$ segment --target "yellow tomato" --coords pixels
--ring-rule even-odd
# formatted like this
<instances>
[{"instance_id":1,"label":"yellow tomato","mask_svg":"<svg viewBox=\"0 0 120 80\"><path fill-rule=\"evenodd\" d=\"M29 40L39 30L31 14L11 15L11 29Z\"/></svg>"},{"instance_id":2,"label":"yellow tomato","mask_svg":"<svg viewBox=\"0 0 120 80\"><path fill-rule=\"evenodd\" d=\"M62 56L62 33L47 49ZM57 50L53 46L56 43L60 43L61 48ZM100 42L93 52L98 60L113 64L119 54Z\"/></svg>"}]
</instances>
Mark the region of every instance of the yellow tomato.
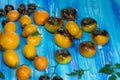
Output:
<instances>
[{"instance_id":1,"label":"yellow tomato","mask_svg":"<svg viewBox=\"0 0 120 80\"><path fill-rule=\"evenodd\" d=\"M78 34L80 29L77 23L73 21L68 21L67 23L66 21L66 26L65 24L66 28L71 35L74 36Z\"/></svg>"},{"instance_id":2,"label":"yellow tomato","mask_svg":"<svg viewBox=\"0 0 120 80\"><path fill-rule=\"evenodd\" d=\"M33 59L36 55L36 50L35 46L28 44L24 46L23 51L24 56L28 59Z\"/></svg>"},{"instance_id":3,"label":"yellow tomato","mask_svg":"<svg viewBox=\"0 0 120 80\"><path fill-rule=\"evenodd\" d=\"M9 66L12 67L16 67L17 66L19 62L19 58L17 53L13 50L6 50L3 55L4 63Z\"/></svg>"},{"instance_id":4,"label":"yellow tomato","mask_svg":"<svg viewBox=\"0 0 120 80\"><path fill-rule=\"evenodd\" d=\"M20 40L18 35L14 32L7 32L3 34L0 39L0 44L3 49L16 49L18 47Z\"/></svg>"},{"instance_id":5,"label":"yellow tomato","mask_svg":"<svg viewBox=\"0 0 120 80\"><path fill-rule=\"evenodd\" d=\"M82 36L82 30L80 29L78 33L79 34L77 34L74 36L73 37L77 39L81 38Z\"/></svg>"},{"instance_id":6,"label":"yellow tomato","mask_svg":"<svg viewBox=\"0 0 120 80\"><path fill-rule=\"evenodd\" d=\"M63 48L67 48L71 46L72 44L72 40L67 36L62 35L57 33L57 34L54 35L54 39L57 45Z\"/></svg>"},{"instance_id":7,"label":"yellow tomato","mask_svg":"<svg viewBox=\"0 0 120 80\"><path fill-rule=\"evenodd\" d=\"M21 17L20 20L20 24L23 28L24 27L27 25L31 24L32 22L31 18L27 15L25 15Z\"/></svg>"},{"instance_id":8,"label":"yellow tomato","mask_svg":"<svg viewBox=\"0 0 120 80\"><path fill-rule=\"evenodd\" d=\"M9 22L5 24L4 28L4 32L15 32L16 30L16 26L14 22Z\"/></svg>"},{"instance_id":9,"label":"yellow tomato","mask_svg":"<svg viewBox=\"0 0 120 80\"><path fill-rule=\"evenodd\" d=\"M39 34L37 35L29 35L26 40L27 40L27 44L30 44L36 46L39 44L42 38L43 37Z\"/></svg>"},{"instance_id":10,"label":"yellow tomato","mask_svg":"<svg viewBox=\"0 0 120 80\"><path fill-rule=\"evenodd\" d=\"M36 30L37 32L37 26L32 24L28 24L30 25L25 26L22 32L22 36L25 37L26 37L35 32Z\"/></svg>"},{"instance_id":11,"label":"yellow tomato","mask_svg":"<svg viewBox=\"0 0 120 80\"><path fill-rule=\"evenodd\" d=\"M18 79L19 80L28 80L29 76L30 78L31 73L31 69L26 65L22 65L18 67L16 71L16 75Z\"/></svg>"}]
</instances>

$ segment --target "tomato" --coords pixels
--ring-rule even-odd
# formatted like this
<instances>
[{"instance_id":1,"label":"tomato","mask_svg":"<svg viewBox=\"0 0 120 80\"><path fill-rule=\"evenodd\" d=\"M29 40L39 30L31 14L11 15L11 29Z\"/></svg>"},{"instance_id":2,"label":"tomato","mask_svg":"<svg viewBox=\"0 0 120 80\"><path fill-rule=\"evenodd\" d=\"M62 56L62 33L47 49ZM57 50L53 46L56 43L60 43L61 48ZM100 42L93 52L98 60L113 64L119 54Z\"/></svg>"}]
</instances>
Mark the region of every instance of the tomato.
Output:
<instances>
[{"instance_id":1,"label":"tomato","mask_svg":"<svg viewBox=\"0 0 120 80\"><path fill-rule=\"evenodd\" d=\"M33 17L34 22L39 25L44 25L44 23L48 20L49 16L48 12L47 12L43 10L39 11L34 12Z\"/></svg>"},{"instance_id":2,"label":"tomato","mask_svg":"<svg viewBox=\"0 0 120 80\"><path fill-rule=\"evenodd\" d=\"M26 44L23 49L23 53L26 58L29 59L33 59L36 55L36 50L35 46L28 44Z\"/></svg>"},{"instance_id":3,"label":"tomato","mask_svg":"<svg viewBox=\"0 0 120 80\"><path fill-rule=\"evenodd\" d=\"M78 33L74 36L73 37L77 39L81 38L83 33L81 29L80 29Z\"/></svg>"},{"instance_id":4,"label":"tomato","mask_svg":"<svg viewBox=\"0 0 120 80\"><path fill-rule=\"evenodd\" d=\"M30 24L28 25L26 25L23 30L22 32L22 36L25 37L26 37L35 32L35 30L36 32L38 27L36 25Z\"/></svg>"},{"instance_id":5,"label":"tomato","mask_svg":"<svg viewBox=\"0 0 120 80\"><path fill-rule=\"evenodd\" d=\"M4 28L4 32L15 32L16 30L16 26L14 22L9 22L5 24Z\"/></svg>"},{"instance_id":6,"label":"tomato","mask_svg":"<svg viewBox=\"0 0 120 80\"><path fill-rule=\"evenodd\" d=\"M72 36L74 36L78 34L80 29L78 25L78 24L73 21L70 21L66 22L66 23L65 27Z\"/></svg>"},{"instance_id":7,"label":"tomato","mask_svg":"<svg viewBox=\"0 0 120 80\"><path fill-rule=\"evenodd\" d=\"M66 8L62 9L60 13L62 18L62 19L70 21L75 20L76 16L77 16L77 12L76 9L72 8Z\"/></svg>"},{"instance_id":8,"label":"tomato","mask_svg":"<svg viewBox=\"0 0 120 80\"><path fill-rule=\"evenodd\" d=\"M37 56L36 58L35 56L34 62L35 68L39 70L45 70L46 69L48 65L48 61L46 57L42 56Z\"/></svg>"},{"instance_id":9,"label":"tomato","mask_svg":"<svg viewBox=\"0 0 120 80\"><path fill-rule=\"evenodd\" d=\"M93 18L87 17L85 18L83 18L81 22L81 26L83 30L87 32L91 32L96 29L97 25L96 19L95 21Z\"/></svg>"},{"instance_id":10,"label":"tomato","mask_svg":"<svg viewBox=\"0 0 120 80\"><path fill-rule=\"evenodd\" d=\"M56 44L61 47L63 48L67 48L71 46L72 44L72 39L71 39L69 34L66 30L62 29L59 29L54 35L54 39Z\"/></svg>"},{"instance_id":11,"label":"tomato","mask_svg":"<svg viewBox=\"0 0 120 80\"><path fill-rule=\"evenodd\" d=\"M7 32L3 34L0 39L0 44L3 49L16 49L18 47L20 40L18 35L14 32Z\"/></svg>"},{"instance_id":12,"label":"tomato","mask_svg":"<svg viewBox=\"0 0 120 80\"><path fill-rule=\"evenodd\" d=\"M103 45L107 43L109 39L109 35L107 31L102 29L95 29L92 33L91 35L92 39L96 44Z\"/></svg>"},{"instance_id":13,"label":"tomato","mask_svg":"<svg viewBox=\"0 0 120 80\"><path fill-rule=\"evenodd\" d=\"M40 35L38 31L37 31L27 37L26 42L27 40L27 44L32 44L30 45L36 46L40 43L42 38L41 33Z\"/></svg>"},{"instance_id":14,"label":"tomato","mask_svg":"<svg viewBox=\"0 0 120 80\"><path fill-rule=\"evenodd\" d=\"M16 71L16 75L18 79L19 80L28 80L28 79L31 75L31 69L26 65L22 65L18 67Z\"/></svg>"},{"instance_id":15,"label":"tomato","mask_svg":"<svg viewBox=\"0 0 120 80\"><path fill-rule=\"evenodd\" d=\"M85 41L81 43L80 43L79 47L79 51L81 54L82 55L86 57L93 57L91 56L95 55L96 51L96 47L94 43L89 41Z\"/></svg>"},{"instance_id":16,"label":"tomato","mask_svg":"<svg viewBox=\"0 0 120 80\"><path fill-rule=\"evenodd\" d=\"M3 57L4 63L10 67L14 67L13 68L17 66L19 63L19 58L17 53L13 50L5 50L4 54L3 52Z\"/></svg>"},{"instance_id":17,"label":"tomato","mask_svg":"<svg viewBox=\"0 0 120 80\"><path fill-rule=\"evenodd\" d=\"M54 33L55 32L60 28L61 28L63 24L63 20L61 18L51 17L45 22L45 28L49 31Z\"/></svg>"},{"instance_id":18,"label":"tomato","mask_svg":"<svg viewBox=\"0 0 120 80\"><path fill-rule=\"evenodd\" d=\"M57 50L55 54L55 58L58 63L62 64L66 64L71 61L71 55L69 51L64 49L60 49L62 50Z\"/></svg>"},{"instance_id":19,"label":"tomato","mask_svg":"<svg viewBox=\"0 0 120 80\"><path fill-rule=\"evenodd\" d=\"M20 25L23 27L28 26L26 25L32 24L32 19L27 15L23 15L20 19Z\"/></svg>"},{"instance_id":20,"label":"tomato","mask_svg":"<svg viewBox=\"0 0 120 80\"><path fill-rule=\"evenodd\" d=\"M16 10L12 10L8 12L7 15L7 16L10 21L14 21L18 20L19 16L20 16L18 11Z\"/></svg>"}]
</instances>

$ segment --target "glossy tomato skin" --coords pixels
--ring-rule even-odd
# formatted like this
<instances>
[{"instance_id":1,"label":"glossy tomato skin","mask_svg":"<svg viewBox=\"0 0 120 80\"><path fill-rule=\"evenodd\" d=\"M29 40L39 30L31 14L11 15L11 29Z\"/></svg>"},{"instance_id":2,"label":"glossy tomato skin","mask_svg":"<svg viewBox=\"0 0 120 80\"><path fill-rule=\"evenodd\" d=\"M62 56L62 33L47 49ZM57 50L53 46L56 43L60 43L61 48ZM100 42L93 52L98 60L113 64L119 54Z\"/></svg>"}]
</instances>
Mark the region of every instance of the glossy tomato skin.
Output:
<instances>
[{"instance_id":1,"label":"glossy tomato skin","mask_svg":"<svg viewBox=\"0 0 120 80\"><path fill-rule=\"evenodd\" d=\"M107 31L102 29L96 29L92 32L91 36L92 40L97 44L100 45L104 45L108 42L109 38L109 35Z\"/></svg>"},{"instance_id":2,"label":"glossy tomato skin","mask_svg":"<svg viewBox=\"0 0 120 80\"><path fill-rule=\"evenodd\" d=\"M66 64L70 62L72 57L71 56L70 52L69 51L64 49L59 49L61 50L57 50L55 54L55 58L58 63L62 64Z\"/></svg>"},{"instance_id":3,"label":"glossy tomato skin","mask_svg":"<svg viewBox=\"0 0 120 80\"><path fill-rule=\"evenodd\" d=\"M67 29L69 33L73 36L77 35L79 33L79 29L80 29L77 23L73 21L70 21L66 22L65 28Z\"/></svg>"},{"instance_id":4,"label":"glossy tomato skin","mask_svg":"<svg viewBox=\"0 0 120 80\"><path fill-rule=\"evenodd\" d=\"M18 67L16 71L16 75L18 80L28 80L28 79L31 75L31 70L29 66L25 65L22 65Z\"/></svg>"},{"instance_id":5,"label":"glossy tomato skin","mask_svg":"<svg viewBox=\"0 0 120 80\"><path fill-rule=\"evenodd\" d=\"M82 29L86 32L91 32L96 29L97 25L97 24L96 20L90 17L85 17L87 18L83 18L81 21L81 25Z\"/></svg>"},{"instance_id":6,"label":"glossy tomato skin","mask_svg":"<svg viewBox=\"0 0 120 80\"><path fill-rule=\"evenodd\" d=\"M91 57L95 55L96 51L96 47L94 43L89 41L85 41L81 43L80 42L79 48L78 48L81 55L85 57Z\"/></svg>"},{"instance_id":7,"label":"glossy tomato skin","mask_svg":"<svg viewBox=\"0 0 120 80\"><path fill-rule=\"evenodd\" d=\"M50 17L45 23L45 27L48 31L53 33L57 31L58 29L62 27L63 23L63 20L60 18L54 17Z\"/></svg>"},{"instance_id":8,"label":"glossy tomato skin","mask_svg":"<svg viewBox=\"0 0 120 80\"><path fill-rule=\"evenodd\" d=\"M39 78L39 80L50 80L50 77L47 75L41 75Z\"/></svg>"},{"instance_id":9,"label":"glossy tomato skin","mask_svg":"<svg viewBox=\"0 0 120 80\"><path fill-rule=\"evenodd\" d=\"M46 21L47 21L49 17L49 13L46 11L43 10L39 11L35 11L33 15L33 19L36 24L39 25L44 25Z\"/></svg>"},{"instance_id":10,"label":"glossy tomato skin","mask_svg":"<svg viewBox=\"0 0 120 80\"><path fill-rule=\"evenodd\" d=\"M55 42L59 47L66 48L70 47L72 44L72 40L69 33L65 30L64 29L60 29L54 34L54 38Z\"/></svg>"}]
</instances>

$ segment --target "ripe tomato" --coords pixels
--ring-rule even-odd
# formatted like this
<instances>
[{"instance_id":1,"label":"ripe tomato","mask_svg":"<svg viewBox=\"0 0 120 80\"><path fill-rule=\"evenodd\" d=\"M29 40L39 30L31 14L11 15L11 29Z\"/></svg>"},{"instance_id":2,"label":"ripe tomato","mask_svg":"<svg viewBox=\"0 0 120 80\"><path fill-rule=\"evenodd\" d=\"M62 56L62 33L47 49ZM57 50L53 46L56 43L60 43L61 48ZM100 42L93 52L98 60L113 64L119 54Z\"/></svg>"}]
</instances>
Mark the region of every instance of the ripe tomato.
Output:
<instances>
[{"instance_id":1,"label":"ripe tomato","mask_svg":"<svg viewBox=\"0 0 120 80\"><path fill-rule=\"evenodd\" d=\"M35 23L39 25L44 25L44 23L48 20L49 16L48 12L47 12L43 10L39 11L34 12L33 17Z\"/></svg>"},{"instance_id":2,"label":"ripe tomato","mask_svg":"<svg viewBox=\"0 0 120 80\"><path fill-rule=\"evenodd\" d=\"M14 21L18 20L18 19L20 15L18 11L16 10L12 10L8 12L7 15L7 16L10 21Z\"/></svg>"},{"instance_id":3,"label":"ripe tomato","mask_svg":"<svg viewBox=\"0 0 120 80\"><path fill-rule=\"evenodd\" d=\"M17 53L13 50L5 50L4 54L3 52L3 57L4 63L10 67L16 67L17 66L19 62L19 58Z\"/></svg>"},{"instance_id":4,"label":"ripe tomato","mask_svg":"<svg viewBox=\"0 0 120 80\"><path fill-rule=\"evenodd\" d=\"M19 80L28 80L28 79L31 75L31 69L26 65L22 65L18 67L16 71L16 75L18 79Z\"/></svg>"},{"instance_id":5,"label":"ripe tomato","mask_svg":"<svg viewBox=\"0 0 120 80\"><path fill-rule=\"evenodd\" d=\"M35 32L36 30L37 32L37 26L32 24L28 24L30 25L26 25L23 30L22 32L22 36L25 37L26 37Z\"/></svg>"},{"instance_id":6,"label":"ripe tomato","mask_svg":"<svg viewBox=\"0 0 120 80\"><path fill-rule=\"evenodd\" d=\"M27 44L26 44L23 49L23 53L26 58L29 59L33 59L36 55L36 49L33 45Z\"/></svg>"},{"instance_id":7,"label":"ripe tomato","mask_svg":"<svg viewBox=\"0 0 120 80\"><path fill-rule=\"evenodd\" d=\"M2 35L2 31L0 29L0 38Z\"/></svg>"},{"instance_id":8,"label":"ripe tomato","mask_svg":"<svg viewBox=\"0 0 120 80\"><path fill-rule=\"evenodd\" d=\"M0 39L0 44L3 49L16 49L18 47L20 40L18 35L14 32L7 32L3 34Z\"/></svg>"},{"instance_id":9,"label":"ripe tomato","mask_svg":"<svg viewBox=\"0 0 120 80\"><path fill-rule=\"evenodd\" d=\"M63 48L67 48L71 46L72 44L72 39L71 39L69 34L66 30L62 29L59 29L54 35L54 39L56 44L61 47Z\"/></svg>"},{"instance_id":10,"label":"ripe tomato","mask_svg":"<svg viewBox=\"0 0 120 80\"><path fill-rule=\"evenodd\" d=\"M89 41L85 41L81 43L80 43L79 47L79 51L81 54L82 55L86 57L93 57L91 56L95 55L96 51L96 47L95 44Z\"/></svg>"},{"instance_id":11,"label":"ripe tomato","mask_svg":"<svg viewBox=\"0 0 120 80\"><path fill-rule=\"evenodd\" d=\"M21 27L24 27L30 24L32 24L32 19L27 15L23 15L20 19L20 23Z\"/></svg>"},{"instance_id":12,"label":"ripe tomato","mask_svg":"<svg viewBox=\"0 0 120 80\"><path fill-rule=\"evenodd\" d=\"M70 21L66 22L66 23L65 27L72 36L74 36L78 34L80 29L78 25L78 24L73 21Z\"/></svg>"},{"instance_id":13,"label":"ripe tomato","mask_svg":"<svg viewBox=\"0 0 120 80\"><path fill-rule=\"evenodd\" d=\"M42 56L37 56L36 58L35 56L34 62L35 68L39 70L45 70L46 69L48 65L48 61L46 57Z\"/></svg>"},{"instance_id":14,"label":"ripe tomato","mask_svg":"<svg viewBox=\"0 0 120 80\"><path fill-rule=\"evenodd\" d=\"M27 40L27 44L30 44L34 46L37 46L40 42L42 38L41 33L40 35L38 31L37 31L27 37L26 42Z\"/></svg>"},{"instance_id":15,"label":"ripe tomato","mask_svg":"<svg viewBox=\"0 0 120 80\"><path fill-rule=\"evenodd\" d=\"M5 24L4 28L4 32L15 32L16 30L16 26L14 22L9 22Z\"/></svg>"},{"instance_id":16,"label":"ripe tomato","mask_svg":"<svg viewBox=\"0 0 120 80\"><path fill-rule=\"evenodd\" d=\"M103 45L107 43L109 39L109 35L107 31L105 30L99 29L95 29L92 33L91 35L92 39L96 44Z\"/></svg>"},{"instance_id":17,"label":"ripe tomato","mask_svg":"<svg viewBox=\"0 0 120 80\"><path fill-rule=\"evenodd\" d=\"M45 28L49 31L54 33L55 32L60 28L61 28L63 24L63 20L61 18L51 17L45 22Z\"/></svg>"}]
</instances>

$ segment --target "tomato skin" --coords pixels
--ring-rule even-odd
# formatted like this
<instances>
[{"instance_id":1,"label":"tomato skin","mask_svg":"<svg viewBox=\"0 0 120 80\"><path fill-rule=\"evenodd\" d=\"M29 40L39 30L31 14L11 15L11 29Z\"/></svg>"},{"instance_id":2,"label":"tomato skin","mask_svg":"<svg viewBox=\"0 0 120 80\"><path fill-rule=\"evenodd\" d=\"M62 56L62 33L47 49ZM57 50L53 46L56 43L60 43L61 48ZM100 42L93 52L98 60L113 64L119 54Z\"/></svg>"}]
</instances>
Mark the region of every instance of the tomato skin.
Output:
<instances>
[{"instance_id":1,"label":"tomato skin","mask_svg":"<svg viewBox=\"0 0 120 80\"><path fill-rule=\"evenodd\" d=\"M6 32L3 34L2 35L0 39L0 44L1 46L4 50L9 49L16 49L18 47L20 40L18 35L14 32Z\"/></svg>"},{"instance_id":2,"label":"tomato skin","mask_svg":"<svg viewBox=\"0 0 120 80\"><path fill-rule=\"evenodd\" d=\"M4 28L4 32L15 32L16 30L16 26L14 22L9 22L5 24Z\"/></svg>"},{"instance_id":3,"label":"tomato skin","mask_svg":"<svg viewBox=\"0 0 120 80\"><path fill-rule=\"evenodd\" d=\"M109 38L109 35L107 31L105 30L100 29L96 29L92 32L91 37L92 39L96 44L100 45L104 45L108 42Z\"/></svg>"},{"instance_id":4,"label":"tomato skin","mask_svg":"<svg viewBox=\"0 0 120 80\"><path fill-rule=\"evenodd\" d=\"M21 27L24 27L30 24L32 24L32 20L28 15L24 15L20 18L20 22L19 20Z\"/></svg>"},{"instance_id":5,"label":"tomato skin","mask_svg":"<svg viewBox=\"0 0 120 80\"><path fill-rule=\"evenodd\" d=\"M96 51L96 47L94 43L89 41L85 41L81 43L80 43L79 47L79 51L82 56L87 57L91 57L95 55Z\"/></svg>"},{"instance_id":6,"label":"tomato skin","mask_svg":"<svg viewBox=\"0 0 120 80\"><path fill-rule=\"evenodd\" d=\"M42 56L37 56L36 58L35 56L34 62L35 68L38 70L45 70L46 69L48 65L48 61L46 57Z\"/></svg>"},{"instance_id":7,"label":"tomato skin","mask_svg":"<svg viewBox=\"0 0 120 80\"><path fill-rule=\"evenodd\" d=\"M22 32L22 36L24 37L28 37L28 36L38 30L37 29L38 27L36 25L30 24L26 26L25 26Z\"/></svg>"},{"instance_id":8,"label":"tomato skin","mask_svg":"<svg viewBox=\"0 0 120 80\"><path fill-rule=\"evenodd\" d=\"M14 68L15 67L19 64L19 58L17 53L13 50L5 50L4 55L3 53L3 57L4 63L10 67Z\"/></svg>"},{"instance_id":9,"label":"tomato skin","mask_svg":"<svg viewBox=\"0 0 120 80\"><path fill-rule=\"evenodd\" d=\"M78 25L78 24L73 21L70 21L66 22L66 23L65 27L72 36L74 36L78 34L80 29Z\"/></svg>"},{"instance_id":10,"label":"tomato skin","mask_svg":"<svg viewBox=\"0 0 120 80\"><path fill-rule=\"evenodd\" d=\"M62 27L63 23L63 20L61 18L51 17L45 22L45 27L48 31L53 33L57 31L58 29Z\"/></svg>"},{"instance_id":11,"label":"tomato skin","mask_svg":"<svg viewBox=\"0 0 120 80\"><path fill-rule=\"evenodd\" d=\"M28 80L28 79L31 75L31 69L26 65L22 65L18 67L16 71L16 75L18 79L19 80Z\"/></svg>"},{"instance_id":12,"label":"tomato skin","mask_svg":"<svg viewBox=\"0 0 120 80\"><path fill-rule=\"evenodd\" d=\"M10 21L14 21L18 20L18 19L20 15L18 11L16 10L12 10L8 12L7 15L7 16Z\"/></svg>"},{"instance_id":13,"label":"tomato skin","mask_svg":"<svg viewBox=\"0 0 120 80\"><path fill-rule=\"evenodd\" d=\"M57 45L63 48L67 48L71 46L72 44L72 40L70 38L60 34L55 34L54 37L54 39Z\"/></svg>"},{"instance_id":14,"label":"tomato skin","mask_svg":"<svg viewBox=\"0 0 120 80\"><path fill-rule=\"evenodd\" d=\"M39 11L34 12L33 17L35 23L39 25L44 25L44 23L48 20L49 16L48 12L47 12L43 10Z\"/></svg>"}]
</instances>

